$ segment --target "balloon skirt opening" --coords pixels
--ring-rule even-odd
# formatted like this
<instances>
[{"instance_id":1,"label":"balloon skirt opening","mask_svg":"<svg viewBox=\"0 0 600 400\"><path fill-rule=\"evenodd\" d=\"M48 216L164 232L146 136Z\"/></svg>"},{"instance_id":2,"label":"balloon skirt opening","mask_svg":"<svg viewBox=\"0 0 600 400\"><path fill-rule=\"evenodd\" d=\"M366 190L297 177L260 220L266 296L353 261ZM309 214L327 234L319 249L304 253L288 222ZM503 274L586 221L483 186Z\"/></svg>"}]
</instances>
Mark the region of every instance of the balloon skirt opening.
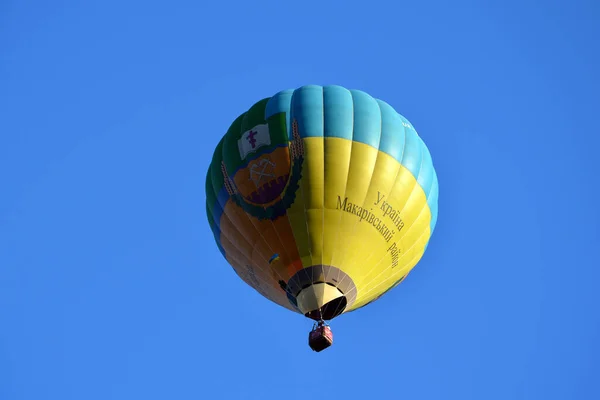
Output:
<instances>
[{"instance_id":1,"label":"balloon skirt opening","mask_svg":"<svg viewBox=\"0 0 600 400\"><path fill-rule=\"evenodd\" d=\"M321 320L331 320L344 312L347 306L347 299L344 295L326 303L319 309L313 310L305 314L305 316L312 319L317 321Z\"/></svg>"}]
</instances>

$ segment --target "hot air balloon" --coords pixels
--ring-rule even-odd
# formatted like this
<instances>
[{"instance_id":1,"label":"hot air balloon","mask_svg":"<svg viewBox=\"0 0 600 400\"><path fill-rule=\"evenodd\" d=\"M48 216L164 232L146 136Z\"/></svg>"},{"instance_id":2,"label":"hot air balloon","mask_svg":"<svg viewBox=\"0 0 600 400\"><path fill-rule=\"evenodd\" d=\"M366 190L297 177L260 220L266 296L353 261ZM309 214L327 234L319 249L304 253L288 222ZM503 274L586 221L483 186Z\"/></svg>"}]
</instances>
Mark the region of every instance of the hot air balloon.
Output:
<instances>
[{"instance_id":1,"label":"hot air balloon","mask_svg":"<svg viewBox=\"0 0 600 400\"><path fill-rule=\"evenodd\" d=\"M240 278L269 300L315 321L308 343L315 352L332 345L333 337L328 322L338 316L368 305L402 282L424 254L437 221L438 183L430 152L409 121L387 104L362 91L336 86L307 85L294 90L285 90L256 103L234 121L216 147L206 178L206 208L208 220L218 248Z\"/></svg>"}]
</instances>

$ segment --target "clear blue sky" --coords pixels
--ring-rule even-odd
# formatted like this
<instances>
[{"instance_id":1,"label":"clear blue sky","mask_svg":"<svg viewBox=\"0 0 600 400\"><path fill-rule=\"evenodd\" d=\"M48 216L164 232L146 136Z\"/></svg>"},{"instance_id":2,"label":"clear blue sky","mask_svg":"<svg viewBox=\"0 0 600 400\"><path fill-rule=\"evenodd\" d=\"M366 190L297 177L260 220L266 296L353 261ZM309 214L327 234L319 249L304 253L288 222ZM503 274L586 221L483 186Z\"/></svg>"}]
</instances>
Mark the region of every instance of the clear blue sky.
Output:
<instances>
[{"instance_id":1,"label":"clear blue sky","mask_svg":"<svg viewBox=\"0 0 600 400\"><path fill-rule=\"evenodd\" d=\"M600 93L600 5L595 1L352 1L161 2L153 1L1 1L0 8L0 400L304 399L323 394L329 399L600 399L600 363L598 162ZM405 282L376 303L334 321L335 345L321 354L312 353L306 344L310 321L268 302L238 279L215 247L205 216L204 177L214 147L233 119L256 101L280 90L310 84L338 84L367 92L390 103L413 123L431 151L440 182L439 221L425 257Z\"/></svg>"}]
</instances>

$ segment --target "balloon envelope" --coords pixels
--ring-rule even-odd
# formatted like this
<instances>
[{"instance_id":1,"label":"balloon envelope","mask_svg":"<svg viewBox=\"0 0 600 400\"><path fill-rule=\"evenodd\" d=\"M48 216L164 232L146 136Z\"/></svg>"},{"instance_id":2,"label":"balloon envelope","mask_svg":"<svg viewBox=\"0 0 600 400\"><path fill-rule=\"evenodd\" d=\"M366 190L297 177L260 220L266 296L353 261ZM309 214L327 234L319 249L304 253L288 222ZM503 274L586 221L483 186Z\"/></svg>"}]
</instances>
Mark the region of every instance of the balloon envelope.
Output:
<instances>
[{"instance_id":1,"label":"balloon envelope","mask_svg":"<svg viewBox=\"0 0 600 400\"><path fill-rule=\"evenodd\" d=\"M283 91L258 102L234 121L217 146L206 179L207 215L218 248L241 279L273 302L314 319L330 319L370 303L401 282L422 257L435 227L437 216L438 182L429 151L409 121L387 104L361 91L335 86L309 86Z\"/></svg>"}]
</instances>

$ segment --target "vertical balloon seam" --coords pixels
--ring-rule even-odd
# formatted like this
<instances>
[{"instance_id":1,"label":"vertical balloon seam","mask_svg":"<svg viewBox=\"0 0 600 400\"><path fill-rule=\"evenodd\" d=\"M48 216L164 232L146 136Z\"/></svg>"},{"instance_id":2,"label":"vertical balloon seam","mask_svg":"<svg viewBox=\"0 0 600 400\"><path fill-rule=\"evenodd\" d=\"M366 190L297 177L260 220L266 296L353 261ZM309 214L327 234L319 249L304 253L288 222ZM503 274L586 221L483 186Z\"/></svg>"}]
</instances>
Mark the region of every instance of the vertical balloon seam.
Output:
<instances>
[{"instance_id":1,"label":"vertical balloon seam","mask_svg":"<svg viewBox=\"0 0 600 400\"><path fill-rule=\"evenodd\" d=\"M354 101L354 97L352 91L346 89L350 97L353 112L352 113L352 128L350 132L351 139L345 138L341 140L350 140L350 154L348 158L348 168L346 176L346 180L344 190L344 194L347 193L348 185L352 163L353 147L352 143L355 135L356 123L356 106ZM331 264L339 267L339 262L336 262L336 253L338 254L343 249L335 247L332 250ZM339 216L336 239L339 241L339 237L341 229L341 223L343 219L343 213L338 211ZM347 278L344 275L339 283L340 284ZM325 104L323 104L323 113L326 114ZM326 208L326 204L324 204L324 209ZM324 183L326 186L327 184L325 181ZM348 295L345 292L344 295ZM337 313L337 308L335 313L333 314Z\"/></svg>"},{"instance_id":2,"label":"vertical balloon seam","mask_svg":"<svg viewBox=\"0 0 600 400\"><path fill-rule=\"evenodd\" d=\"M356 110L352 91L340 86L331 85L324 87L324 94L328 93L330 98L335 99L337 90L340 100L342 97L344 106L349 106L351 119L349 128L347 131L338 126L340 124L334 124L339 131L333 131L331 125L324 133L324 147L332 146L337 147L339 141L347 144L348 153L347 156L348 164L344 163L345 176L344 180L342 196L345 198L348 188L353 155L353 145L356 126L355 121L355 114ZM334 242L336 244L340 242L340 236L342 232L341 227L344 215L343 211L337 209L337 226L332 226L331 229L336 232ZM339 256L341 250L340 246L336 245L331 247L330 261L327 263L333 266L340 264L336 260ZM323 115L327 118L330 113L334 114L329 117L332 122L337 119L342 120L338 114L336 117L336 110L328 110L324 100L323 109ZM336 211L336 208L328 208L332 211ZM325 204L323 209L327 208L327 204Z\"/></svg>"},{"instance_id":3,"label":"vertical balloon seam","mask_svg":"<svg viewBox=\"0 0 600 400\"><path fill-rule=\"evenodd\" d=\"M313 137L320 137L323 141L324 131L319 135L314 135L315 132L310 132L306 126L312 122L316 115L313 111L312 115L308 113L302 108L294 107L294 113L300 117L297 117L299 129L303 138L305 145L309 146L309 142L314 141ZM305 102L307 97L309 98L313 97L310 90L314 89L320 92L318 96L323 101L323 87L314 85L308 85L298 89L298 97L302 104ZM311 264L314 265L316 260L312 254L312 249L315 244L312 239L310 242L309 248L311 248ZM305 175L307 185L315 184L312 181L314 174L310 174L310 179L309 175ZM323 238L321 237L320 249L322 258L323 245L324 246ZM311 271L311 281L315 283L314 268ZM319 112L320 117L324 119L323 112L323 106L321 106ZM304 204L306 214L311 209L307 207L307 201ZM312 289L316 296L316 287L313 286ZM308 226L308 218L307 220L307 228L310 237L310 230ZM307 167L311 164L310 163L306 163ZM325 178L323 175L323 181ZM323 146L323 151L325 150ZM310 195L308 197L310 200Z\"/></svg>"},{"instance_id":4,"label":"vertical balloon seam","mask_svg":"<svg viewBox=\"0 0 600 400\"><path fill-rule=\"evenodd\" d=\"M327 146L336 145L332 141L335 139L349 142L348 151L348 163L346 167L346 171L343 189L343 197L345 198L348 188L353 152L353 145L355 130L355 108L353 96L351 91L345 88L338 86L326 86L324 90L323 112L324 118L327 118L328 112L325 102L325 95L327 91L333 96L336 90L340 90L349 97L349 104L351 108L351 126L349 130L349 138L338 136L342 132L330 132L324 128L324 153ZM337 226L335 229L335 236L334 243L340 243L341 225L344 215L343 211L338 210L337 214L338 218ZM336 258L338 258L341 250L338 245L334 245L331 249L329 264L333 266L337 266ZM333 316L337 314L342 303L339 303L334 311ZM327 208L327 204L324 200L323 212ZM326 192L327 182L324 180L325 189L324 196ZM342 283L346 276L344 275L338 285ZM348 292L343 294L347 298ZM326 173L323 180L327 179ZM329 276L326 275L326 282ZM327 275L330 270L326 270Z\"/></svg>"},{"instance_id":5,"label":"vertical balloon seam","mask_svg":"<svg viewBox=\"0 0 600 400\"><path fill-rule=\"evenodd\" d=\"M339 134L342 132L330 132L325 120L337 118L333 115L330 116L326 106L326 94L335 95L335 90L341 89L338 87L327 86L323 88L323 107L322 112L324 117L323 138L323 154L325 158L328 147L334 145L336 137L332 133ZM337 230L332 226L328 226L328 231L335 229L335 239L333 239L333 243L330 247L329 261L326 263L335 267L334 260L337 247L340 237L340 227L343 216L343 212L338 210L337 215ZM354 135L354 105L351 100L352 110L352 126L349 150L347 173L345 174L344 191L344 197L347 190L352 153L352 139ZM325 240L325 212L328 206L326 200L328 174L324 170L323 213L323 233L322 231L323 240ZM338 315L339 308L343 303L339 301L332 315ZM331 269L325 269L325 281L328 282ZM346 93L352 98L351 92L346 89L340 88ZM325 249L323 249L322 256L325 256ZM326 167L326 159L322 162ZM346 292L342 294L348 299ZM339 140L348 140L339 138ZM322 260L322 265L325 264ZM341 279L344 280L345 276Z\"/></svg>"},{"instance_id":6,"label":"vertical balloon seam","mask_svg":"<svg viewBox=\"0 0 600 400\"><path fill-rule=\"evenodd\" d=\"M348 163L347 170L344 188L344 198L346 197L350 175L350 170L352 162L353 151L353 147L352 143L354 142L355 116L354 118L355 111L355 107L353 99L352 92L346 88L342 88L345 92L350 98L350 102L352 109L352 126L349 131L350 135L350 139L344 138L344 140L350 140ZM343 212L340 210L337 215L339 216L337 229L336 242L339 242L341 233L341 225L343 218ZM336 247L332 248L331 260L331 264L335 267L336 254L341 250Z\"/></svg>"},{"instance_id":7,"label":"vertical balloon seam","mask_svg":"<svg viewBox=\"0 0 600 400\"><path fill-rule=\"evenodd\" d=\"M321 109L322 119L322 129L323 133L322 137L323 157L323 173L322 171L324 185L323 190L323 197L322 202L323 202L321 222L322 222L321 245L321 260L320 264L324 266L325 244L325 227L326 191L326 184L325 179L326 179L325 146L325 117L326 119L325 110L325 88L321 86L321 101L322 105ZM325 272L325 281L327 281L328 273L328 269Z\"/></svg>"},{"instance_id":8,"label":"vertical balloon seam","mask_svg":"<svg viewBox=\"0 0 600 400\"><path fill-rule=\"evenodd\" d=\"M312 263L313 258L311 246L311 237L308 222L307 200L304 188L305 182L301 182L308 179L305 169L307 165L303 165L302 179L299 185L298 189L300 192L300 196L302 200L302 211L305 217L304 220L306 229L307 241L307 249L310 261ZM302 95L299 88L294 90L292 94L290 106L290 119L292 126L292 130L296 130L305 147L307 144L305 139L306 135L303 127L297 119L296 107L296 103L298 100L298 96ZM303 263L303 268L309 267ZM313 278L311 270L311 280Z\"/></svg>"}]
</instances>

